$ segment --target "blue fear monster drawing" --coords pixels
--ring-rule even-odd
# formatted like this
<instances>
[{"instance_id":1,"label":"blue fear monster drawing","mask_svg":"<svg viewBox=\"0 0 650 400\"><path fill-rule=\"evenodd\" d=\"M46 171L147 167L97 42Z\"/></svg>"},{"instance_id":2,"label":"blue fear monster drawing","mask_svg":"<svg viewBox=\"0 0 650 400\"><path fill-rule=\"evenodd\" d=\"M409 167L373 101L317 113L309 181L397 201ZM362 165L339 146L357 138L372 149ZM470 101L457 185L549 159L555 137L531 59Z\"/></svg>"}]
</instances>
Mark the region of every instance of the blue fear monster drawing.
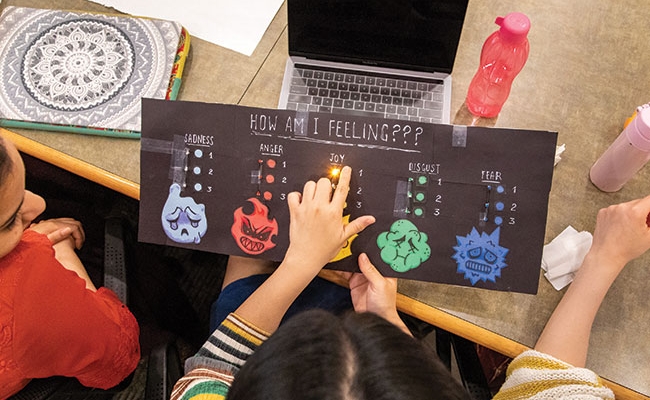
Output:
<instances>
[{"instance_id":1,"label":"blue fear monster drawing","mask_svg":"<svg viewBox=\"0 0 650 400\"><path fill-rule=\"evenodd\" d=\"M384 262L397 272L405 272L417 268L430 257L431 253L430 247L427 243L428 237L427 233L422 232L411 222L405 219L401 219L394 222L390 227L390 231L381 233L377 239L377 244L381 251L381 257Z\"/></svg>"},{"instance_id":2,"label":"blue fear monster drawing","mask_svg":"<svg viewBox=\"0 0 650 400\"><path fill-rule=\"evenodd\" d=\"M163 208L161 219L163 230L168 237L175 242L184 244L191 243L199 244L207 229L207 221L205 213L205 206L202 204L197 204L193 198L180 196L181 187L178 183L174 183L170 186L169 195Z\"/></svg>"},{"instance_id":3,"label":"blue fear monster drawing","mask_svg":"<svg viewBox=\"0 0 650 400\"><path fill-rule=\"evenodd\" d=\"M501 276L501 270L507 266L505 262L505 257L509 250L499 245L500 228L496 228L490 235L484 232L480 233L473 227L472 232L465 237L457 236L457 245L453 249L457 251L453 257L457 262L457 272L463 274L465 279L468 279L474 286L480 279L484 282L489 281L496 282L496 278Z\"/></svg>"}]
</instances>

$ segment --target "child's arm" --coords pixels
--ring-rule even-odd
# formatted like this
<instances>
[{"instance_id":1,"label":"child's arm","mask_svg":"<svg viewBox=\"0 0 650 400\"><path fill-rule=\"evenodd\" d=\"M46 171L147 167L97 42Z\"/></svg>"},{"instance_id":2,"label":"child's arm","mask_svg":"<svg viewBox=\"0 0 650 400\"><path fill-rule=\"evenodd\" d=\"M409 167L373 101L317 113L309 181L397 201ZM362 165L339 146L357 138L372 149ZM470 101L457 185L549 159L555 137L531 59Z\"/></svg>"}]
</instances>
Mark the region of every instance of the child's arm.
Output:
<instances>
[{"instance_id":1,"label":"child's arm","mask_svg":"<svg viewBox=\"0 0 650 400\"><path fill-rule=\"evenodd\" d=\"M90 278L83 264L76 254L75 249L80 249L85 240L85 234L82 226L80 222L70 218L60 218L42 221L34 224L28 228L46 235L52 244L55 251L55 257L64 268L75 272L78 276L86 281L86 288L93 291L97 290Z\"/></svg>"},{"instance_id":2,"label":"child's arm","mask_svg":"<svg viewBox=\"0 0 650 400\"><path fill-rule=\"evenodd\" d=\"M317 182L310 181L305 184L302 194L295 192L289 194L288 203L290 214L290 244L284 259L275 271L235 312L238 316L270 334L276 330L287 309L324 266L338 253L349 237L361 231L374 222L374 217L363 216L343 225L342 214L349 187L351 172L350 167L343 167L338 184L332 196L332 184L328 179L322 178Z\"/></svg>"},{"instance_id":3,"label":"child's arm","mask_svg":"<svg viewBox=\"0 0 650 400\"><path fill-rule=\"evenodd\" d=\"M86 284L86 288L92 291L96 291L97 290L90 278L83 264L75 251L72 237L67 239L60 241L53 245L55 252L55 257L63 267L76 273L81 278L85 280Z\"/></svg>"},{"instance_id":4,"label":"child's arm","mask_svg":"<svg viewBox=\"0 0 650 400\"><path fill-rule=\"evenodd\" d=\"M646 222L650 211L650 196L644 198L608 207L599 211L592 246L570 286L548 321L535 347L538 351L552 355L577 367L585 366L591 328L597 312L608 290L620 272L628 262L640 256L650 248L650 228Z\"/></svg>"}]
</instances>

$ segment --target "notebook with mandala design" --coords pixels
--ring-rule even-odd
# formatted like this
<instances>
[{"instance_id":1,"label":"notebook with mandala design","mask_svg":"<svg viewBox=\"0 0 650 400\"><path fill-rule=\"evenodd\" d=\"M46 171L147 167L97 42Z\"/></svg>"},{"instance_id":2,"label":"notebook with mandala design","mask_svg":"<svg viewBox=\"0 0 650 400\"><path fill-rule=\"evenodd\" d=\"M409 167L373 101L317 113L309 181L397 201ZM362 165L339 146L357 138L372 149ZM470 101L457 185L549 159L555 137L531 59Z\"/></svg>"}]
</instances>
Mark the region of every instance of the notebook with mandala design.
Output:
<instances>
[{"instance_id":1,"label":"notebook with mandala design","mask_svg":"<svg viewBox=\"0 0 650 400\"><path fill-rule=\"evenodd\" d=\"M149 98L174 100L178 91L184 63L189 49L189 36L183 27L176 22L127 16L7 6L0 17L0 126L96 134L138 138L141 127L141 98Z\"/></svg>"}]
</instances>

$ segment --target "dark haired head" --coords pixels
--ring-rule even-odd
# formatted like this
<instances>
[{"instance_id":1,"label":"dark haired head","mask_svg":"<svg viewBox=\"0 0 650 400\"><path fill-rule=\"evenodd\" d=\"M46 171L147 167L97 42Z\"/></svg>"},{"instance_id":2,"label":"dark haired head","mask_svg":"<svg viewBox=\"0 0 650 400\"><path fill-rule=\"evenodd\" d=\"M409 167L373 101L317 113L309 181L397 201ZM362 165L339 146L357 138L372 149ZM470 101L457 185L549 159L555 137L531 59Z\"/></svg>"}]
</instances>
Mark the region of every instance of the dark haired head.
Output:
<instances>
[{"instance_id":1,"label":"dark haired head","mask_svg":"<svg viewBox=\"0 0 650 400\"><path fill-rule=\"evenodd\" d=\"M4 182L4 178L11 170L13 164L7 150L5 139L0 135L0 186L1 188Z\"/></svg>"},{"instance_id":2,"label":"dark haired head","mask_svg":"<svg viewBox=\"0 0 650 400\"><path fill-rule=\"evenodd\" d=\"M340 318L321 310L312 310L296 315L284 324L251 356L236 376L228 395L228 400L287 399L376 400L389 399L393 400L468 399L468 395L437 358L434 352L390 323L373 314L351 312Z\"/></svg>"}]
</instances>

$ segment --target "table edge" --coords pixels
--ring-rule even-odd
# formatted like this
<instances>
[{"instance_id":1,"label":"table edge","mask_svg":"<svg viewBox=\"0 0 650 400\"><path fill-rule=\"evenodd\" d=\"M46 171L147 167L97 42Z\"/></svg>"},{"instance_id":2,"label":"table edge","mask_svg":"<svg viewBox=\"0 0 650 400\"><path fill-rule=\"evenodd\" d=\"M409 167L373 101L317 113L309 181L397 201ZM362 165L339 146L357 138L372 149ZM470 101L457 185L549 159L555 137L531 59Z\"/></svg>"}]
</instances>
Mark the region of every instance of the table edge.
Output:
<instances>
[{"instance_id":1,"label":"table edge","mask_svg":"<svg viewBox=\"0 0 650 400\"><path fill-rule=\"evenodd\" d=\"M119 176L89 163L83 161L50 147L6 129L0 128L3 137L11 141L19 151L34 157L87 179L120 193L137 200L140 198L140 185L137 183Z\"/></svg>"}]
</instances>

